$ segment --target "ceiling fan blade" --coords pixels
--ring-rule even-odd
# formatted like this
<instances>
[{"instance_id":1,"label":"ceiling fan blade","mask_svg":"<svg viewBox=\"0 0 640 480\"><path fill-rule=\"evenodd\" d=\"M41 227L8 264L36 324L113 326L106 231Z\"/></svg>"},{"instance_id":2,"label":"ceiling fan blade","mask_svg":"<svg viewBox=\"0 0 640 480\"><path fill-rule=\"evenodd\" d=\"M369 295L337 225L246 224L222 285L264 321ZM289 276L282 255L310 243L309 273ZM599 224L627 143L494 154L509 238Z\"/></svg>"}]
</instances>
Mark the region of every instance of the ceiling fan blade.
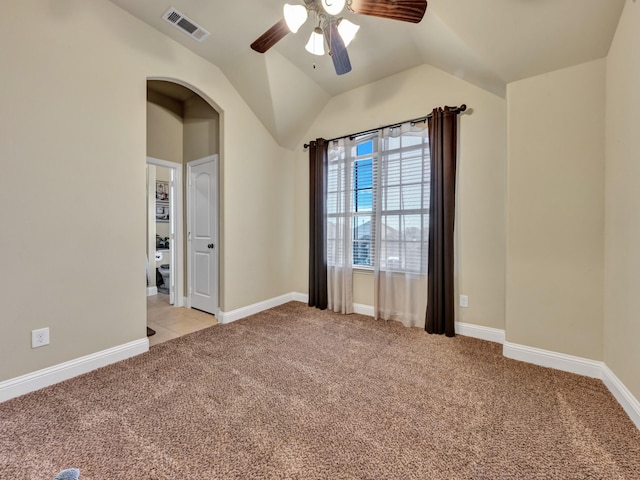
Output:
<instances>
[{"instance_id":1,"label":"ceiling fan blade","mask_svg":"<svg viewBox=\"0 0 640 480\"><path fill-rule=\"evenodd\" d=\"M332 18L327 29L324 31L326 36L328 31L328 37L327 42L330 47L330 54L337 74L342 75L351 71L352 69L349 57L343 40L338 31L336 19Z\"/></svg>"},{"instance_id":2,"label":"ceiling fan blade","mask_svg":"<svg viewBox=\"0 0 640 480\"><path fill-rule=\"evenodd\" d=\"M353 0L351 7L354 12L360 14L396 20L414 23L419 23L422 19L425 13L427 6L427 0Z\"/></svg>"},{"instance_id":3,"label":"ceiling fan blade","mask_svg":"<svg viewBox=\"0 0 640 480\"><path fill-rule=\"evenodd\" d=\"M264 53L272 47L289 33L289 30L284 19L282 19L269 29L251 44L251 48L257 52Z\"/></svg>"}]
</instances>

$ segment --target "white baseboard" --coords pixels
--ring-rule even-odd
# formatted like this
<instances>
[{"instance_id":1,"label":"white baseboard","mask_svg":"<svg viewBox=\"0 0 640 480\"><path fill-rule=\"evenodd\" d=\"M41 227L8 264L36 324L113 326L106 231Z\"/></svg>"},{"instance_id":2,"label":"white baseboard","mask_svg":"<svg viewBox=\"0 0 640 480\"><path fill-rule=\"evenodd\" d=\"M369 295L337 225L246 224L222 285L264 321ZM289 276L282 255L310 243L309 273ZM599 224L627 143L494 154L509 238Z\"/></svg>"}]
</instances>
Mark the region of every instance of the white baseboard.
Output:
<instances>
[{"instance_id":1,"label":"white baseboard","mask_svg":"<svg viewBox=\"0 0 640 480\"><path fill-rule=\"evenodd\" d=\"M298 292L294 292L290 295L292 295L292 300L295 301L308 304L308 300L309 298L308 294L306 294Z\"/></svg>"},{"instance_id":2,"label":"white baseboard","mask_svg":"<svg viewBox=\"0 0 640 480\"><path fill-rule=\"evenodd\" d=\"M501 344L505 344L505 331L500 329L459 322L455 322L455 329L456 333L465 336L467 336L484 340Z\"/></svg>"},{"instance_id":3,"label":"white baseboard","mask_svg":"<svg viewBox=\"0 0 640 480\"><path fill-rule=\"evenodd\" d=\"M280 305L291 301L295 301L303 303L308 303L308 294L297 292L293 292L275 298L227 312L220 312L218 319L221 323L230 323L239 319ZM354 304L354 313L371 316L375 316L373 306L361 304Z\"/></svg>"},{"instance_id":4,"label":"white baseboard","mask_svg":"<svg viewBox=\"0 0 640 480\"><path fill-rule=\"evenodd\" d=\"M295 294L291 293L270 299L227 312L219 311L217 318L221 324L227 324L249 316L294 300Z\"/></svg>"},{"instance_id":5,"label":"white baseboard","mask_svg":"<svg viewBox=\"0 0 640 480\"><path fill-rule=\"evenodd\" d=\"M57 383L108 365L149 351L149 340L145 338L85 356L15 378L0 383L0 402L2 402Z\"/></svg>"},{"instance_id":6,"label":"white baseboard","mask_svg":"<svg viewBox=\"0 0 640 480\"><path fill-rule=\"evenodd\" d=\"M503 354L505 357L526 362L544 367L551 368L594 378L602 378L602 370L604 366L603 362L587 359L580 357L555 352L513 343L505 341L503 345Z\"/></svg>"},{"instance_id":7,"label":"white baseboard","mask_svg":"<svg viewBox=\"0 0 640 480\"><path fill-rule=\"evenodd\" d=\"M504 330L456 322L456 332L463 335L504 344L505 336ZM354 309L354 313L374 317L374 307L370 305L360 304L353 304ZM308 303L308 294L297 292L295 292L291 294L292 296L292 300L304 303Z\"/></svg>"},{"instance_id":8,"label":"white baseboard","mask_svg":"<svg viewBox=\"0 0 640 480\"><path fill-rule=\"evenodd\" d=\"M361 304L354 304L354 313L374 317L374 307L369 305ZM292 296L291 300L308 304L308 294L298 292L294 292L290 295Z\"/></svg>"},{"instance_id":9,"label":"white baseboard","mask_svg":"<svg viewBox=\"0 0 640 480\"><path fill-rule=\"evenodd\" d=\"M153 287L147 287L147 296L151 296L159 294L158 293L157 285Z\"/></svg>"},{"instance_id":10,"label":"white baseboard","mask_svg":"<svg viewBox=\"0 0 640 480\"><path fill-rule=\"evenodd\" d=\"M639 430L640 428L640 403L612 371L605 365L603 365L602 372L602 380L607 387L629 416Z\"/></svg>"},{"instance_id":11,"label":"white baseboard","mask_svg":"<svg viewBox=\"0 0 640 480\"><path fill-rule=\"evenodd\" d=\"M374 307L369 305L359 304L355 304L355 302L353 306L354 310L354 313L368 316L373 317L375 317L374 311Z\"/></svg>"}]
</instances>

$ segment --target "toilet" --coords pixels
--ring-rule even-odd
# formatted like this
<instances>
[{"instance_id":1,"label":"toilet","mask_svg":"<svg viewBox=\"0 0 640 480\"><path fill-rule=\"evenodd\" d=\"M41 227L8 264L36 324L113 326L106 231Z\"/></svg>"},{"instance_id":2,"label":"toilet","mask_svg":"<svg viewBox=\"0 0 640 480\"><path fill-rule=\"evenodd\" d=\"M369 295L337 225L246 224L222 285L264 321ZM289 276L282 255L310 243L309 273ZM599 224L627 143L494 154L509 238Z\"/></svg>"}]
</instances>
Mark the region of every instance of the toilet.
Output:
<instances>
[{"instance_id":1,"label":"toilet","mask_svg":"<svg viewBox=\"0 0 640 480\"><path fill-rule=\"evenodd\" d=\"M162 264L158 269L161 275L162 275L163 285L158 286L158 291L162 293L169 294L170 278L170 264Z\"/></svg>"}]
</instances>

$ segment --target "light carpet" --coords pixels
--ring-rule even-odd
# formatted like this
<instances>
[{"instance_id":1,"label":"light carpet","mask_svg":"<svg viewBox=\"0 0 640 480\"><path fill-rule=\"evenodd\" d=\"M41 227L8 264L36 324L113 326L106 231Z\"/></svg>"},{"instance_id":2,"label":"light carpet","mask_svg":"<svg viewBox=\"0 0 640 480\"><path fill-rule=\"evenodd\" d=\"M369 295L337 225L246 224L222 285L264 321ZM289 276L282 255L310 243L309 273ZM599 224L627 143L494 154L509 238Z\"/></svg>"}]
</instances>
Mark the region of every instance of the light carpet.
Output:
<instances>
[{"instance_id":1,"label":"light carpet","mask_svg":"<svg viewBox=\"0 0 640 480\"><path fill-rule=\"evenodd\" d=\"M601 381L503 358L500 345L462 336L451 339L358 315L341 316L293 302L227 325L219 325L152 347L148 353L0 404L0 479L50 479L63 468L80 468L81 480L164 479L640 479L640 433Z\"/></svg>"}]
</instances>

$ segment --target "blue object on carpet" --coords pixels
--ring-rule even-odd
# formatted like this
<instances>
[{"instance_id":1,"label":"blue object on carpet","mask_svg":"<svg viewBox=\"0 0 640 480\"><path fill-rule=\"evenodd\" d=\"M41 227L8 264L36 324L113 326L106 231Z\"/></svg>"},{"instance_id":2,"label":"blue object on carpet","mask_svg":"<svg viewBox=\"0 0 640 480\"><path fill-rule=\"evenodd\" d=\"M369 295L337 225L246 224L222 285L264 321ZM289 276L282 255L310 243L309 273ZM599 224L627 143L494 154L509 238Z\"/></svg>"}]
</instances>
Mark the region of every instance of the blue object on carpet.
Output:
<instances>
[{"instance_id":1,"label":"blue object on carpet","mask_svg":"<svg viewBox=\"0 0 640 480\"><path fill-rule=\"evenodd\" d=\"M71 469L67 469L60 472L54 479L55 480L77 480L79 479L80 471L77 469L73 468Z\"/></svg>"}]
</instances>

